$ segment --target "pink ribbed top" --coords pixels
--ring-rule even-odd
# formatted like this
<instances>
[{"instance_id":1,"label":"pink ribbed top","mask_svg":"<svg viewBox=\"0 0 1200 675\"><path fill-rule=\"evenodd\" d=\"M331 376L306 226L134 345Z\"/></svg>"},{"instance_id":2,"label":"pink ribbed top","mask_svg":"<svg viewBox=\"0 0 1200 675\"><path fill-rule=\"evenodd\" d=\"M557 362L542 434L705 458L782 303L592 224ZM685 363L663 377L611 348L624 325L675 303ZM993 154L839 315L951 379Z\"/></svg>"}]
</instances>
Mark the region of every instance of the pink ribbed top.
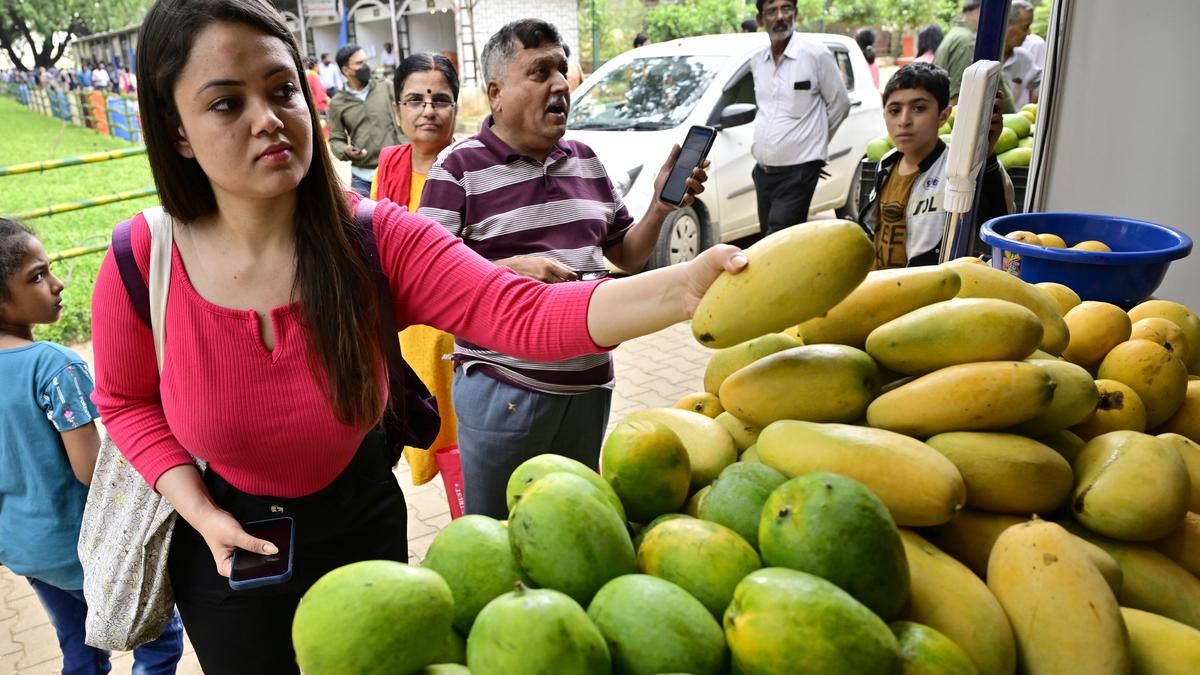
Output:
<instances>
[{"instance_id":1,"label":"pink ribbed top","mask_svg":"<svg viewBox=\"0 0 1200 675\"><path fill-rule=\"evenodd\" d=\"M327 485L347 466L368 430L352 428L339 423L309 367L309 348L301 328L298 302L270 311L275 337L273 352L262 344L255 311L227 309L205 300L192 286L179 253L175 248L166 318L165 359L160 380L150 330L139 320L124 289L111 250L104 259L93 294L93 333L96 368L95 402L116 445L152 486L167 469L190 462L189 450L237 488L247 493L290 498L313 493ZM478 256L435 222L384 200L376 210L374 225L384 270L388 274L398 328L425 323L504 353L531 360L552 361L602 350L590 339L586 319L589 300L599 281L547 285L519 276ZM149 265L149 228L140 213L133 222L132 239L137 264L146 277ZM382 387L387 377L381 363L379 378Z\"/></svg>"}]
</instances>

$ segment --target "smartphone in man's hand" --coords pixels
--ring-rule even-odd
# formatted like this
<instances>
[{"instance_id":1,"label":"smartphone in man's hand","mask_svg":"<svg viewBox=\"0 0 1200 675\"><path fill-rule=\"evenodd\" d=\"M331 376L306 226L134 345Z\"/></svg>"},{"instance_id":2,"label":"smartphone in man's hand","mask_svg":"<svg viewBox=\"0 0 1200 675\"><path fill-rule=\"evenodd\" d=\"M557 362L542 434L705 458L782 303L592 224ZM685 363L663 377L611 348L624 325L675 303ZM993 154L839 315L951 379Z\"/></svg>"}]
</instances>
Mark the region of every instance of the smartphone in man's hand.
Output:
<instances>
[{"instance_id":1,"label":"smartphone in man's hand","mask_svg":"<svg viewBox=\"0 0 1200 675\"><path fill-rule=\"evenodd\" d=\"M660 201L676 206L681 206L688 192L687 183L694 170L703 164L715 139L716 130L710 127L696 125L690 129L659 196Z\"/></svg>"}]
</instances>

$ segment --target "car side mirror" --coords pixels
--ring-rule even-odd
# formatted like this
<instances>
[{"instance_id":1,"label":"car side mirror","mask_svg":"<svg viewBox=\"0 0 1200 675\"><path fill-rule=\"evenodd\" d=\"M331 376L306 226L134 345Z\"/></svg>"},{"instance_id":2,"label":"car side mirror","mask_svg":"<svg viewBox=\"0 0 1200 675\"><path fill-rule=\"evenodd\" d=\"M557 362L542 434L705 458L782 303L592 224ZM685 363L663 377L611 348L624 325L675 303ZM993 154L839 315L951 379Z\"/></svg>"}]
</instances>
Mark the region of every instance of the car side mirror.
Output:
<instances>
[{"instance_id":1,"label":"car side mirror","mask_svg":"<svg viewBox=\"0 0 1200 675\"><path fill-rule=\"evenodd\" d=\"M750 123L756 118L757 108L756 104L741 103L736 103L729 105L722 109L719 122L716 128L723 129L741 126Z\"/></svg>"}]
</instances>

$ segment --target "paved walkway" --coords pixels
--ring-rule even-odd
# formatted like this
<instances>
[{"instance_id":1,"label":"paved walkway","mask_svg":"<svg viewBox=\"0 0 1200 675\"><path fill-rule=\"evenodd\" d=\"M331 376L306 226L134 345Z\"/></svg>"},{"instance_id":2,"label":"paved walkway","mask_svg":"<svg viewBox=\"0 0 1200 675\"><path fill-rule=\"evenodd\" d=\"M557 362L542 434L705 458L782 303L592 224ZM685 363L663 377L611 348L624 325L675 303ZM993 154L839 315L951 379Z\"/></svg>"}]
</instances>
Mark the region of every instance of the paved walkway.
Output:
<instances>
[{"instance_id":1,"label":"paved walkway","mask_svg":"<svg viewBox=\"0 0 1200 675\"><path fill-rule=\"evenodd\" d=\"M669 406L686 394L701 389L703 371L709 352L693 340L688 325L679 325L653 335L623 344L615 352L617 383L609 429L631 412L650 407ZM0 568L0 675L50 675L61 671L61 657L53 629L29 585L5 568ZM420 487L412 486L408 467L402 463L396 472L408 502L408 528L411 562L419 564L436 534L450 521L445 492L440 478ZM189 644L178 671L182 675L202 673ZM120 653L113 656L113 673L119 675L130 673L133 661L130 653ZM90 345L78 350L91 363Z\"/></svg>"}]
</instances>

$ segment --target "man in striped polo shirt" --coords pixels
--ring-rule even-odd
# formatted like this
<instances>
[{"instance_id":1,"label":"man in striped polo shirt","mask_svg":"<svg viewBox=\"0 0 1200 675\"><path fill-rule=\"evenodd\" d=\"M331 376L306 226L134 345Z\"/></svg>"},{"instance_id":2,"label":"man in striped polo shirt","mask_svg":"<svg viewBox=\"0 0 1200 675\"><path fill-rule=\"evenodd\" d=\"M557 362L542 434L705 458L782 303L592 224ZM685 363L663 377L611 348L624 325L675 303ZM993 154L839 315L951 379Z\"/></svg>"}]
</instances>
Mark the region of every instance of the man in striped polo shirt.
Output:
<instances>
[{"instance_id":1,"label":"man in striped polo shirt","mask_svg":"<svg viewBox=\"0 0 1200 675\"><path fill-rule=\"evenodd\" d=\"M676 207L656 201L638 223L633 222L595 153L583 143L563 140L571 100L566 75L568 65L562 41L554 25L530 18L509 23L488 40L481 56L491 113L480 132L447 148L429 172L419 212L436 220L481 255L518 273L548 283L570 282L604 275L606 259L627 272L641 271L657 240L664 220ZM528 362L456 339L454 359L457 365L453 388L467 512L506 518L505 488L513 469L529 457L550 452L574 458L595 469L608 418L614 377L610 355L591 355L554 363ZM702 192L706 173L697 168L687 183L692 194ZM679 149L677 145L656 178L656 193L660 191Z\"/></svg>"}]
</instances>

